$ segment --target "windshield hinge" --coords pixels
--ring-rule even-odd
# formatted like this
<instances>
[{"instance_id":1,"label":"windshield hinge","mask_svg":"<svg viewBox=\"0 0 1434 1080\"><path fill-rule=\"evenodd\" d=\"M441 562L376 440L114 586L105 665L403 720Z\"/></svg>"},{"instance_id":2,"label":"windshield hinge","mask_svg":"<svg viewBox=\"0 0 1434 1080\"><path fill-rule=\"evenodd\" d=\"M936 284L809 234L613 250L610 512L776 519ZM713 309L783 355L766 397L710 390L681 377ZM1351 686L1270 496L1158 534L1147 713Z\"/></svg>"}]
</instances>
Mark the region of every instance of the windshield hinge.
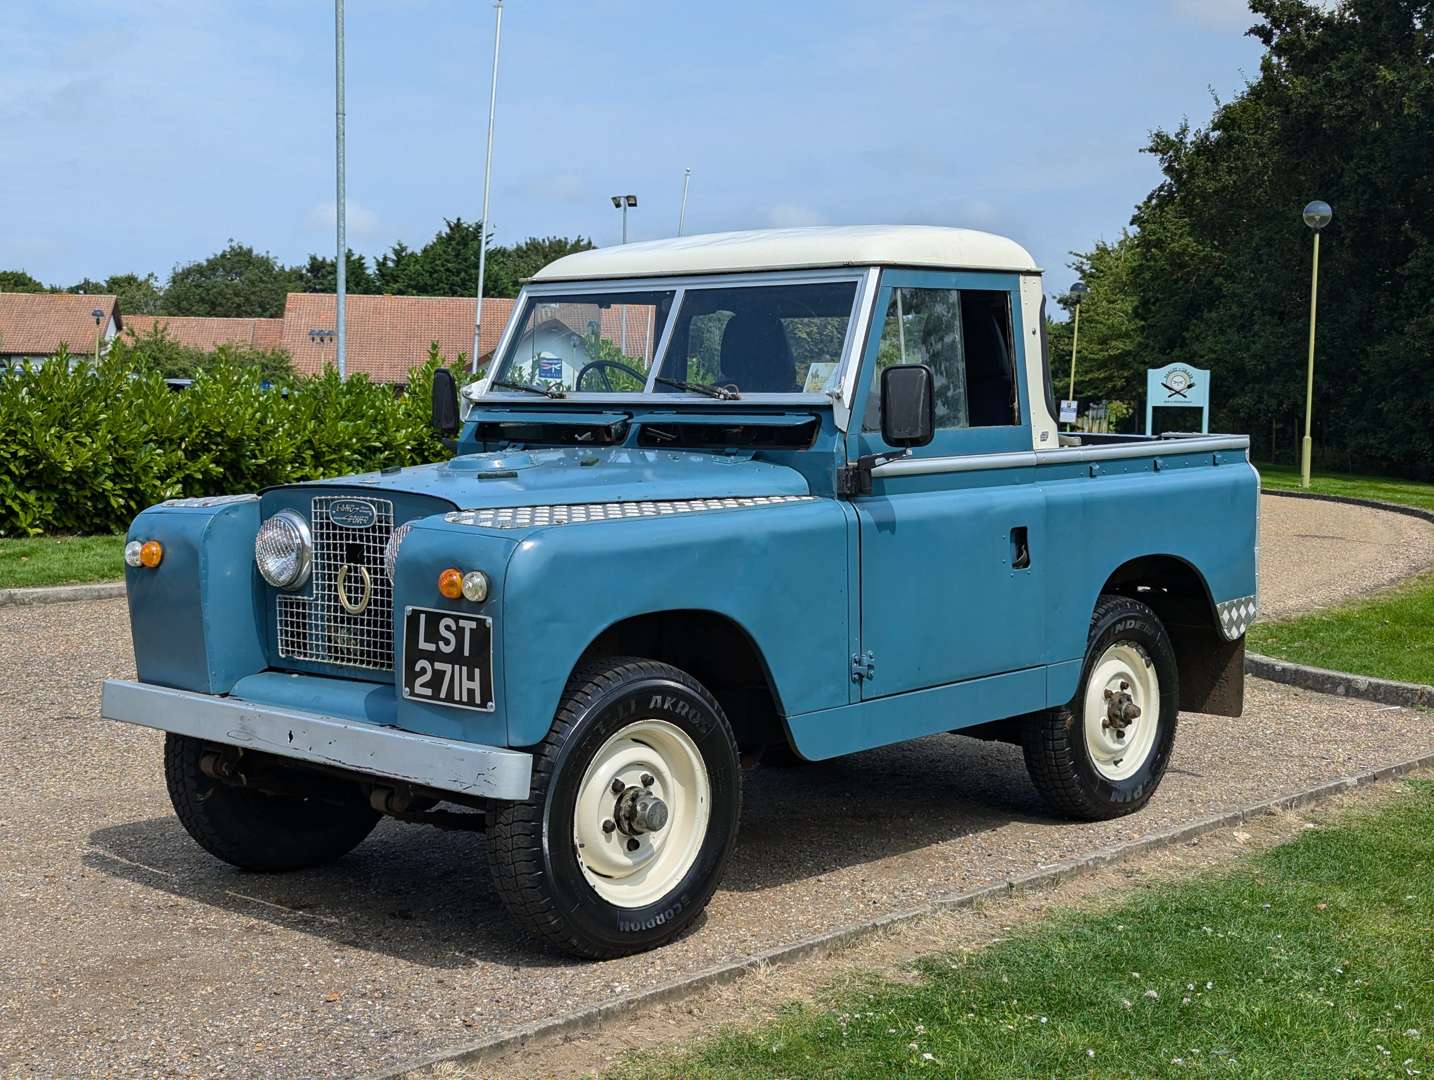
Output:
<instances>
[{"instance_id":1,"label":"windshield hinge","mask_svg":"<svg viewBox=\"0 0 1434 1080\"><path fill-rule=\"evenodd\" d=\"M851 674L852 682L856 683L873 680L876 668L875 655L871 650L864 653L856 653L851 656Z\"/></svg>"}]
</instances>

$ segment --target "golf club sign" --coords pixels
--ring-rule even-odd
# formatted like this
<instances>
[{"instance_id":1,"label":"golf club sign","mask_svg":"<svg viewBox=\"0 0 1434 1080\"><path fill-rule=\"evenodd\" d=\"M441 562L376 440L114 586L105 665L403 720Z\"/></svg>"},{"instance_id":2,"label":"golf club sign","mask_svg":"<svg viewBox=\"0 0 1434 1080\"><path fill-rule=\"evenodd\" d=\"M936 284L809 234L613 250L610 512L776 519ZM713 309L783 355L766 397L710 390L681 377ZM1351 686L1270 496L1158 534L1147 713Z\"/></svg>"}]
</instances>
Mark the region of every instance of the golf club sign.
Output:
<instances>
[{"instance_id":1,"label":"golf club sign","mask_svg":"<svg viewBox=\"0 0 1434 1080\"><path fill-rule=\"evenodd\" d=\"M1201 412L1201 433L1209 433L1209 371L1180 363L1173 363L1147 372L1147 400L1145 429L1147 435L1153 434L1153 408L1171 406L1200 408Z\"/></svg>"}]
</instances>

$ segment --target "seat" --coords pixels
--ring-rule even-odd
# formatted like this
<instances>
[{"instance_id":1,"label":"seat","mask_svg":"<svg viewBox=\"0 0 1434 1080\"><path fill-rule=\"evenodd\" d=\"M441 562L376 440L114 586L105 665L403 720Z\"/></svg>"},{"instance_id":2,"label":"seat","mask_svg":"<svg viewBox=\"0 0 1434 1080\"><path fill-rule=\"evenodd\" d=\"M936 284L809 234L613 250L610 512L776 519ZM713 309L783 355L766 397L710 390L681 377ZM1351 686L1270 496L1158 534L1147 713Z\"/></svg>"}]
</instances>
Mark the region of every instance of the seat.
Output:
<instances>
[{"instance_id":1,"label":"seat","mask_svg":"<svg viewBox=\"0 0 1434 1080\"><path fill-rule=\"evenodd\" d=\"M783 326L776 316L763 312L737 312L723 328L719 359L720 373L718 381L721 385L733 384L744 393L787 393L797 391L795 363Z\"/></svg>"}]
</instances>

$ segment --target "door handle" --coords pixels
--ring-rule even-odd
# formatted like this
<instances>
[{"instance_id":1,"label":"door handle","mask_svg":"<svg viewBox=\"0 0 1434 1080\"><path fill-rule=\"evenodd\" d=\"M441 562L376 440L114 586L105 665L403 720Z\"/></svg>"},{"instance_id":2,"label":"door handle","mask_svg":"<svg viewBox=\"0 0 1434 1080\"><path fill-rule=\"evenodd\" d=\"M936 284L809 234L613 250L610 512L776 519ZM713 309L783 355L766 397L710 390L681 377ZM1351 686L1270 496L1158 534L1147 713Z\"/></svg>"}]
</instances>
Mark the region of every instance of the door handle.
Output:
<instances>
[{"instance_id":1,"label":"door handle","mask_svg":"<svg viewBox=\"0 0 1434 1080\"><path fill-rule=\"evenodd\" d=\"M1031 564L1030 550L1028 539L1028 528L1024 526L1012 527L1010 534L1010 565L1013 570L1021 570L1029 568Z\"/></svg>"}]
</instances>

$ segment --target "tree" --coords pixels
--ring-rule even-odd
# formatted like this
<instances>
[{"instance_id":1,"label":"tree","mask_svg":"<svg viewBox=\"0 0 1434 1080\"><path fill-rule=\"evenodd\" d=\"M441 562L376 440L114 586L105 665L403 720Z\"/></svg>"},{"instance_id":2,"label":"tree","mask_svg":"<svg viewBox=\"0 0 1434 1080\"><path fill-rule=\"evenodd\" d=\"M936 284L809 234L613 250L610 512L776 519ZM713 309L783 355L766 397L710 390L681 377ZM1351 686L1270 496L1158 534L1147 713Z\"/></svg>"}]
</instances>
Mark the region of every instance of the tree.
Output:
<instances>
[{"instance_id":1,"label":"tree","mask_svg":"<svg viewBox=\"0 0 1434 1080\"><path fill-rule=\"evenodd\" d=\"M577 251L591 250L594 246L590 239L581 236L571 239L564 237L550 236L545 238L531 237L510 248L495 246L490 248L487 260L485 278L485 295L501 297L516 297L523 281L554 260Z\"/></svg>"},{"instance_id":2,"label":"tree","mask_svg":"<svg viewBox=\"0 0 1434 1080\"><path fill-rule=\"evenodd\" d=\"M400 241L375 261L374 275L378 290L385 293L405 295L470 296L476 294L478 259L481 225L457 219L445 219L444 228L419 250L414 251ZM516 297L522 279L530 276L549 262L571 252L590 249L594 245L586 238L532 237L511 248L493 245L491 236L485 271L485 296Z\"/></svg>"},{"instance_id":3,"label":"tree","mask_svg":"<svg viewBox=\"0 0 1434 1080\"><path fill-rule=\"evenodd\" d=\"M1429 0L1345 0L1332 6L1295 0L1251 0L1259 23L1249 32L1266 47L1258 78L1227 104L1219 102L1206 128L1154 132L1147 148L1159 161L1165 179L1136 209L1132 287L1143 346L1151 358L1184 360L1212 369L1213 422L1218 428L1250 431L1261 454L1294 457L1302 433L1311 239L1298 214L1308 199L1323 198L1335 207L1334 221L1322 234L1320 335L1314 414L1317 463L1434 475L1434 205L1434 4Z\"/></svg>"},{"instance_id":4,"label":"tree","mask_svg":"<svg viewBox=\"0 0 1434 1080\"><path fill-rule=\"evenodd\" d=\"M37 293L48 291L42 283L23 270L0 270L0 292L14 292Z\"/></svg>"},{"instance_id":5,"label":"tree","mask_svg":"<svg viewBox=\"0 0 1434 1080\"><path fill-rule=\"evenodd\" d=\"M376 272L384 292L406 295L465 296L476 293L480 225L457 218L445 221L445 228L416 253L396 244L391 256L380 256L376 264Z\"/></svg>"},{"instance_id":6,"label":"tree","mask_svg":"<svg viewBox=\"0 0 1434 1080\"><path fill-rule=\"evenodd\" d=\"M136 372L156 371L166 378L193 378L200 372L216 365L227 365L256 369L262 378L271 382L285 384L293 382L294 372L291 355L283 348L265 349L234 343L222 343L212 352L181 344L169 334L164 324L160 323L143 334L123 333L113 342L108 353L109 358Z\"/></svg>"},{"instance_id":7,"label":"tree","mask_svg":"<svg viewBox=\"0 0 1434 1080\"><path fill-rule=\"evenodd\" d=\"M156 314L162 311L164 293L153 273L142 276L132 273L110 275L102 282L86 278L65 290L69 293L98 294L115 294L122 315L139 314Z\"/></svg>"},{"instance_id":8,"label":"tree","mask_svg":"<svg viewBox=\"0 0 1434 1080\"><path fill-rule=\"evenodd\" d=\"M225 249L203 260L175 267L164 297L164 314L233 317L277 317L282 315L287 292L298 290L302 284L302 271L283 266L269 254L256 252L252 247L239 244L231 239Z\"/></svg>"},{"instance_id":9,"label":"tree","mask_svg":"<svg viewBox=\"0 0 1434 1080\"><path fill-rule=\"evenodd\" d=\"M1115 244L1099 241L1089 253L1072 253L1071 270L1090 288L1081 306L1080 332L1075 390L1077 398L1088 401L1120 401L1132 406L1143 401L1145 369L1167 362L1149 353L1143 334L1144 327L1135 313L1136 297L1133 278L1136 262L1133 237L1124 230ZM1073 325L1072 321L1048 323L1048 344L1054 384L1061 398L1067 392ZM1057 299L1068 314L1074 314L1074 301L1068 293Z\"/></svg>"},{"instance_id":10,"label":"tree","mask_svg":"<svg viewBox=\"0 0 1434 1080\"><path fill-rule=\"evenodd\" d=\"M310 254L306 266L293 268L300 278L299 291L311 293L336 293L337 285L334 258ZM365 257L348 248L346 262L346 291L351 294L368 294L380 291L375 275L371 272Z\"/></svg>"}]
</instances>

